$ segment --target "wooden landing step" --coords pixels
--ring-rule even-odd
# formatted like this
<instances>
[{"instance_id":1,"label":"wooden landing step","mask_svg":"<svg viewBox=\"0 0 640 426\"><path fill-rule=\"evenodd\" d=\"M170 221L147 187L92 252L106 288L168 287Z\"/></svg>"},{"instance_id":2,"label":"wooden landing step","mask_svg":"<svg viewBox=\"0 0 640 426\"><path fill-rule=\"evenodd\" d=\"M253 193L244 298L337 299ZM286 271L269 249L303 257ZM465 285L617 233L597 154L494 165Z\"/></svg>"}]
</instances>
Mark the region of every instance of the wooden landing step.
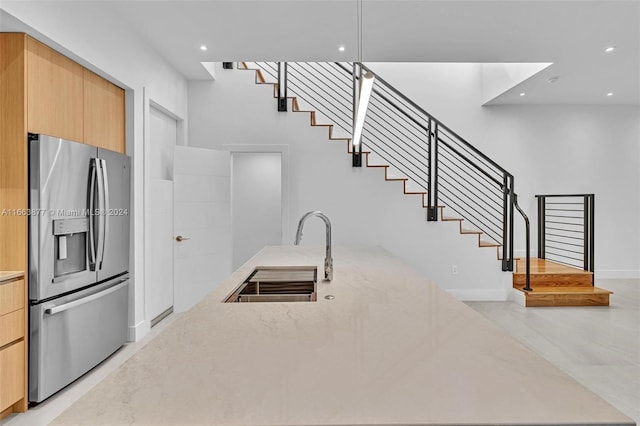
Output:
<instances>
[{"instance_id":1,"label":"wooden landing step","mask_svg":"<svg viewBox=\"0 0 640 426\"><path fill-rule=\"evenodd\" d=\"M526 263L525 259L517 259L516 270L513 275L513 288L523 292L525 296L525 306L609 306L609 296L613 292L593 286L593 273L544 259L532 258L530 284L533 290L528 292L524 291Z\"/></svg>"},{"instance_id":2,"label":"wooden landing step","mask_svg":"<svg viewBox=\"0 0 640 426\"><path fill-rule=\"evenodd\" d=\"M525 306L530 307L565 306L609 306L609 297L612 292L607 290L596 287L564 287L550 288L541 287L537 288L533 287L533 291L529 292L525 292Z\"/></svg>"}]
</instances>

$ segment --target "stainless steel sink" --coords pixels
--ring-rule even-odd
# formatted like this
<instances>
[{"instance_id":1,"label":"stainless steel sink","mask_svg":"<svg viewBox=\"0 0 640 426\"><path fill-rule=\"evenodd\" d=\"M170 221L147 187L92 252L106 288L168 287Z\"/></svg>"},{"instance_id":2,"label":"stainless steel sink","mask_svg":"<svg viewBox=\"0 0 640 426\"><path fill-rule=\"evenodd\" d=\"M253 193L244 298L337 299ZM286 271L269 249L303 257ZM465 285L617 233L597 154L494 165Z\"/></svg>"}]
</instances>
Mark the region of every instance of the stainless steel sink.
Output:
<instances>
[{"instance_id":1,"label":"stainless steel sink","mask_svg":"<svg viewBox=\"0 0 640 426\"><path fill-rule=\"evenodd\" d=\"M241 283L225 301L225 303L270 302L305 302L316 301L317 266L265 266L263 267L256 267L246 280Z\"/></svg>"}]
</instances>

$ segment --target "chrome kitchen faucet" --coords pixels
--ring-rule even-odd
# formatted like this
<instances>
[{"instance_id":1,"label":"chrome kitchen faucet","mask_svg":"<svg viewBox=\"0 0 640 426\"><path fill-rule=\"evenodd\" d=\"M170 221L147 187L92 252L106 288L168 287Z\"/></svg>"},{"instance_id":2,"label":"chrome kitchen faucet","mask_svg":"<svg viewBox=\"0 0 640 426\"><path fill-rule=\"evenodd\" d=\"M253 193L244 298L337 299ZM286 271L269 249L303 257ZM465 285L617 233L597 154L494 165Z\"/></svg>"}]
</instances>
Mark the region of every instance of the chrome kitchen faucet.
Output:
<instances>
[{"instance_id":1,"label":"chrome kitchen faucet","mask_svg":"<svg viewBox=\"0 0 640 426\"><path fill-rule=\"evenodd\" d=\"M333 275L333 266L331 240L331 223L328 217L319 211L310 211L302 216L298 224L294 245L299 245L302 237L302 231L305 221L311 216L315 216L319 217L324 221L326 229L326 254L324 264L324 279L331 282Z\"/></svg>"}]
</instances>

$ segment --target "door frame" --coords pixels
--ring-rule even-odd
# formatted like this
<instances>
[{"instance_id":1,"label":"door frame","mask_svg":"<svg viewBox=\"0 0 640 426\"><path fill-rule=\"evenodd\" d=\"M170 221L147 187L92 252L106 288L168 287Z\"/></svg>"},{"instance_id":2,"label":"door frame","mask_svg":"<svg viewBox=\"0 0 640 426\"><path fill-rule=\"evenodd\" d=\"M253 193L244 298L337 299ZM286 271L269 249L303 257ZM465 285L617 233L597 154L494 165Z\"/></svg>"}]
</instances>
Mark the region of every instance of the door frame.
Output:
<instances>
[{"instance_id":1,"label":"door frame","mask_svg":"<svg viewBox=\"0 0 640 426\"><path fill-rule=\"evenodd\" d=\"M281 219L282 239L281 244L286 245L293 244L293 233L289 228L289 212L290 208L289 191L289 145L278 145L244 144L223 144L221 149L230 152L230 161L232 161L232 157L234 153L253 153L257 154L272 153L281 153ZM231 184L231 191L233 191L233 181Z\"/></svg>"},{"instance_id":2,"label":"door frame","mask_svg":"<svg viewBox=\"0 0 640 426\"><path fill-rule=\"evenodd\" d=\"M143 174L144 178L143 189L143 215L144 219L142 223L144 248L142 252L144 275L142 278L143 285L140 290L140 284L134 283L135 287L141 291L141 301L135 300L135 309L141 308L143 312L142 320L137 324L135 324L136 334L136 340L147 334L151 327L152 318L147 317L150 315L149 300L147 296L150 292L150 283L147 278L150 276L151 266L146 254L150 252L150 235L149 230L150 218L152 213L150 200L151 196L150 192L151 180L151 152L150 121L151 107L176 120L177 126L176 145L182 146L186 145L186 128L184 119L176 113L165 107L160 103L154 100L148 88L143 87L143 106L144 110L143 117Z\"/></svg>"}]
</instances>

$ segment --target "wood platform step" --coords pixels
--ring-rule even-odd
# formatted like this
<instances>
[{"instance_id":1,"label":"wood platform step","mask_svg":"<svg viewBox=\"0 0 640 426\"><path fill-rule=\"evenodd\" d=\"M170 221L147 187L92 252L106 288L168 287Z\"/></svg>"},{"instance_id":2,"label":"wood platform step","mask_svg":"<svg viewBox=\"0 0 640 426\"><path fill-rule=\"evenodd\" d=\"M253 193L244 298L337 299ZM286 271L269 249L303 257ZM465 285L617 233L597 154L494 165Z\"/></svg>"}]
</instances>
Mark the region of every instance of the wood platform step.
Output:
<instances>
[{"instance_id":1,"label":"wood platform step","mask_svg":"<svg viewBox=\"0 0 640 426\"><path fill-rule=\"evenodd\" d=\"M594 277L592 272L579 269L548 260L536 258L531 258L531 272L530 283L533 288L548 287L556 288L559 287L592 287L594 282ZM513 287L524 287L526 278L526 259L516 259L516 270L513 275Z\"/></svg>"},{"instance_id":2,"label":"wood platform step","mask_svg":"<svg viewBox=\"0 0 640 426\"><path fill-rule=\"evenodd\" d=\"M612 292L608 290L596 287L559 287L554 288L550 287L541 287L537 288L533 287L533 291L526 292L519 288L517 289L525 293L525 306L530 307L574 306L609 306L609 299Z\"/></svg>"},{"instance_id":3,"label":"wood platform step","mask_svg":"<svg viewBox=\"0 0 640 426\"><path fill-rule=\"evenodd\" d=\"M533 291L524 291L526 276L526 259L516 259L516 270L513 274L513 287L517 290L523 292L525 297L525 306L530 307L557 306L609 306L611 291L593 286L594 278L593 273L545 259L531 258L530 285Z\"/></svg>"}]
</instances>

